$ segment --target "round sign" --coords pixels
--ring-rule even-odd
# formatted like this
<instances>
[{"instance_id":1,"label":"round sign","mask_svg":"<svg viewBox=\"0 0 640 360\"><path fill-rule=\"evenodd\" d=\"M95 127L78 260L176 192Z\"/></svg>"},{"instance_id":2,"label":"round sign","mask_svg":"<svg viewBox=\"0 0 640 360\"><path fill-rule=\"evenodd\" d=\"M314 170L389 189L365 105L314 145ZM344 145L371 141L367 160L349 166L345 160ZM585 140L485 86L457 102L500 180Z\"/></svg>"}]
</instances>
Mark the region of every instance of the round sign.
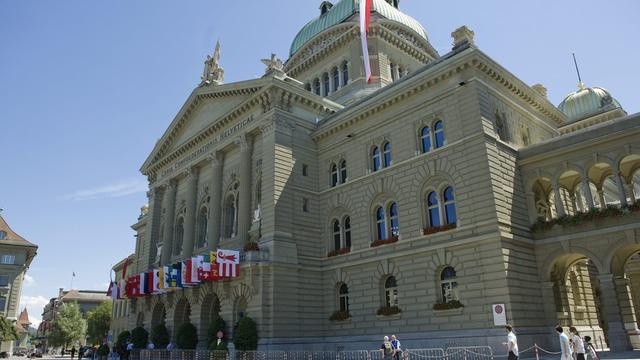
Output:
<instances>
[{"instance_id":1,"label":"round sign","mask_svg":"<svg viewBox=\"0 0 640 360\"><path fill-rule=\"evenodd\" d=\"M223 335L223 331L219 330L216 334L216 335L218 339L222 339L224 334Z\"/></svg>"},{"instance_id":2,"label":"round sign","mask_svg":"<svg viewBox=\"0 0 640 360\"><path fill-rule=\"evenodd\" d=\"M496 305L494 310L497 314L501 314L503 311L503 309L501 305Z\"/></svg>"}]
</instances>

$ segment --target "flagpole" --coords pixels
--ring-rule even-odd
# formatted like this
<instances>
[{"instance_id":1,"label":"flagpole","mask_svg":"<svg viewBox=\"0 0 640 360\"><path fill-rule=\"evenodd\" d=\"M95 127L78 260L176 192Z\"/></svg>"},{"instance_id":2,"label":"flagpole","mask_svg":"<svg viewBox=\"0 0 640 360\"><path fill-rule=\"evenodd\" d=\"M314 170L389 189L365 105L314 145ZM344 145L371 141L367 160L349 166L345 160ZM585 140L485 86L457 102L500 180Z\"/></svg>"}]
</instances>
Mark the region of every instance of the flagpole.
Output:
<instances>
[{"instance_id":1,"label":"flagpole","mask_svg":"<svg viewBox=\"0 0 640 360\"><path fill-rule=\"evenodd\" d=\"M73 288L73 282L75 275L75 273L72 269L71 285L69 290L72 290Z\"/></svg>"}]
</instances>

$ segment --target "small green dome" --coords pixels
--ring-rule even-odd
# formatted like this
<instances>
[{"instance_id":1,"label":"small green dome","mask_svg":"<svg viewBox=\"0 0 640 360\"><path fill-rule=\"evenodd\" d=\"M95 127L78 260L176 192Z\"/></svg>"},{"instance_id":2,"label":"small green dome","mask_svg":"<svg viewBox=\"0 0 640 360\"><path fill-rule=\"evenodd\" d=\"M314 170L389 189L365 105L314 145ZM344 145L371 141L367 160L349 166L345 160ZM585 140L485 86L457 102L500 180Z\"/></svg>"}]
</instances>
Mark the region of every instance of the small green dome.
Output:
<instances>
[{"instance_id":1,"label":"small green dome","mask_svg":"<svg viewBox=\"0 0 640 360\"><path fill-rule=\"evenodd\" d=\"M359 13L359 0L339 0L334 6L329 9L323 14L306 24L299 32L294 39L290 48L290 57L294 54L309 41L321 32L346 20L354 14ZM402 24L410 28L426 40L428 40L426 31L418 21L402 12L384 0L373 0L373 10L385 18Z\"/></svg>"},{"instance_id":2,"label":"small green dome","mask_svg":"<svg viewBox=\"0 0 640 360\"><path fill-rule=\"evenodd\" d=\"M617 100L613 98L609 92L605 89L600 87L594 87L586 88L580 83L580 90L570 94L559 104L558 109L566 115L569 121L572 121L580 119L593 115L618 108L622 108Z\"/></svg>"}]
</instances>

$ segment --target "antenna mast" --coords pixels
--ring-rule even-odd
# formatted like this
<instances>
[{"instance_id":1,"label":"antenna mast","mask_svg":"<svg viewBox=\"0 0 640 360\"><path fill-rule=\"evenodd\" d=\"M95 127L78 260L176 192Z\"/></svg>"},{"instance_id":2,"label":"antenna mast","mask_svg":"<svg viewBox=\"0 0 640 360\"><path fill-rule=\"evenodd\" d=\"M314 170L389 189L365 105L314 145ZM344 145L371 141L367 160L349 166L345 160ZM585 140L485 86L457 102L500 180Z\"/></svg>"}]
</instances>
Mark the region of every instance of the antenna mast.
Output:
<instances>
[{"instance_id":1,"label":"antenna mast","mask_svg":"<svg viewBox=\"0 0 640 360\"><path fill-rule=\"evenodd\" d=\"M584 85L581 79L581 77L575 54L576 53L572 53L574 63L577 74L579 81L579 85L578 85L581 90L584 89Z\"/></svg>"}]
</instances>

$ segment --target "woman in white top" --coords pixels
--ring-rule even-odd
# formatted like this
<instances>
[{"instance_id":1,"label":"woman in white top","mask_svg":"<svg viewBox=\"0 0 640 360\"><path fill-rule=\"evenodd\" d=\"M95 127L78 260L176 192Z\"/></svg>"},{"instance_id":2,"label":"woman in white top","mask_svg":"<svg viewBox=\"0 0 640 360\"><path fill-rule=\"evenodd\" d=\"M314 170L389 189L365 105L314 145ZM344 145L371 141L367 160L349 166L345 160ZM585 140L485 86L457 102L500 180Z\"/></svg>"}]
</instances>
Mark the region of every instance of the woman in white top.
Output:
<instances>
[{"instance_id":1,"label":"woman in white top","mask_svg":"<svg viewBox=\"0 0 640 360\"><path fill-rule=\"evenodd\" d=\"M572 357L572 353L570 344L569 339L567 335L563 333L563 328L559 325L555 328L559 335L560 346L561 350L561 360L573 360Z\"/></svg>"},{"instance_id":2,"label":"woman in white top","mask_svg":"<svg viewBox=\"0 0 640 360\"><path fill-rule=\"evenodd\" d=\"M572 335L571 340L572 340L574 353L576 353L576 360L585 360L585 348L584 343L582 339L579 335L578 331L574 326L570 327L570 331Z\"/></svg>"}]
</instances>

